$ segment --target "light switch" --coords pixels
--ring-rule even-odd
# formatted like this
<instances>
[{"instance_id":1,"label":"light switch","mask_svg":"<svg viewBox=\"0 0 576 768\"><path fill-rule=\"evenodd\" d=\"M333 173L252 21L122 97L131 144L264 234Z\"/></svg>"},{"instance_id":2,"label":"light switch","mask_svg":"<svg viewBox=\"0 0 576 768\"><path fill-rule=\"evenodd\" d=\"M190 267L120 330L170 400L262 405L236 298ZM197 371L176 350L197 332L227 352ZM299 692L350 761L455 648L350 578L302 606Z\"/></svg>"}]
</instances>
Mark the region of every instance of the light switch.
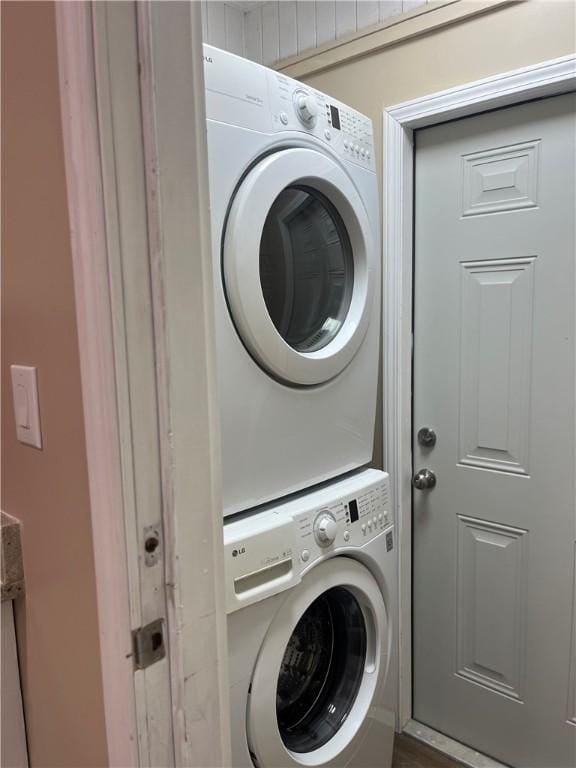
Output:
<instances>
[{"instance_id":1,"label":"light switch","mask_svg":"<svg viewBox=\"0 0 576 768\"><path fill-rule=\"evenodd\" d=\"M17 439L21 442L38 448L42 448L37 380L37 372L35 367L12 365L11 369L14 409L16 425Z\"/></svg>"}]
</instances>

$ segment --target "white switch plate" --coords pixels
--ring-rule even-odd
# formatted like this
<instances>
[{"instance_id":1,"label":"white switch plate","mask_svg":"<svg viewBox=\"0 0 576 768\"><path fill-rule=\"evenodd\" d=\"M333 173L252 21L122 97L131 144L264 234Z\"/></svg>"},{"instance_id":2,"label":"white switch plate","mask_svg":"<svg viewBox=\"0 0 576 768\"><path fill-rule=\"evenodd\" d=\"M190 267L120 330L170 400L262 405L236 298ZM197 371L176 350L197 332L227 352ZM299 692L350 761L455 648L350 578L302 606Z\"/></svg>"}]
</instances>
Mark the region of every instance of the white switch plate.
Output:
<instances>
[{"instance_id":1,"label":"white switch plate","mask_svg":"<svg viewBox=\"0 0 576 768\"><path fill-rule=\"evenodd\" d=\"M21 442L37 448L42 448L37 380L37 372L35 367L27 366L11 365L11 372L17 439Z\"/></svg>"}]
</instances>

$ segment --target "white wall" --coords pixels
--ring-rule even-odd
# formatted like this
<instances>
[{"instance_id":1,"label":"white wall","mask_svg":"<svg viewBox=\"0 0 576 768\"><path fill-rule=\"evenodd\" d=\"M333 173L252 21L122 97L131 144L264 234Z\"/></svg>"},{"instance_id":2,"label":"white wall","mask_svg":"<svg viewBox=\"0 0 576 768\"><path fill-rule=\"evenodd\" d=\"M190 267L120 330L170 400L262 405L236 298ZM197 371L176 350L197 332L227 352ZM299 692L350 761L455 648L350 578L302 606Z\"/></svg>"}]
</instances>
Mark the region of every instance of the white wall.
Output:
<instances>
[{"instance_id":1,"label":"white wall","mask_svg":"<svg viewBox=\"0 0 576 768\"><path fill-rule=\"evenodd\" d=\"M429 0L267 0L263 2L241 2L237 0L202 0L203 32L205 42L268 65L341 38L426 4Z\"/></svg>"},{"instance_id":2,"label":"white wall","mask_svg":"<svg viewBox=\"0 0 576 768\"><path fill-rule=\"evenodd\" d=\"M215 46L245 56L245 37L244 32L246 11L243 4L231 1L227 2L220 0L202 0L203 41Z\"/></svg>"}]
</instances>

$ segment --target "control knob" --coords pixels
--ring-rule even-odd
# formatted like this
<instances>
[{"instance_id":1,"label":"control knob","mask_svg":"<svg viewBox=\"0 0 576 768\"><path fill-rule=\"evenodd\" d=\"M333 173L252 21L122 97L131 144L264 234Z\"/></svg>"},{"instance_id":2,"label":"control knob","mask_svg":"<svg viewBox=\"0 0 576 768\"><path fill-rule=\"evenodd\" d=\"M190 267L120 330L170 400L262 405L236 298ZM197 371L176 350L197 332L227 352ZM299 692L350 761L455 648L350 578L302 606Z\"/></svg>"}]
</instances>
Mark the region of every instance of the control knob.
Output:
<instances>
[{"instance_id":1,"label":"control knob","mask_svg":"<svg viewBox=\"0 0 576 768\"><path fill-rule=\"evenodd\" d=\"M295 96L295 108L300 119L304 124L313 125L319 112L318 105L313 97L303 92L297 92Z\"/></svg>"},{"instance_id":2,"label":"control knob","mask_svg":"<svg viewBox=\"0 0 576 768\"><path fill-rule=\"evenodd\" d=\"M326 511L321 513L317 518L314 527L315 539L319 546L326 547L333 543L336 538L338 530L338 525L334 517L330 512Z\"/></svg>"}]
</instances>

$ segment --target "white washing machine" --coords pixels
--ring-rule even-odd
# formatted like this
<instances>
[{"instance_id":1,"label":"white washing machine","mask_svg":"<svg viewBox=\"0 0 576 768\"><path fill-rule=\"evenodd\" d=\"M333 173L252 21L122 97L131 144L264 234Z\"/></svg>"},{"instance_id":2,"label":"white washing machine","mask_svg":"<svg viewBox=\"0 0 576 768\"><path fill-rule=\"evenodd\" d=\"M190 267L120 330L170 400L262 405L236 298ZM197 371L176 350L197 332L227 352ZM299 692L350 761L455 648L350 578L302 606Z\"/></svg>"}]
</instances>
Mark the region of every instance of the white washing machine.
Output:
<instances>
[{"instance_id":1,"label":"white washing machine","mask_svg":"<svg viewBox=\"0 0 576 768\"><path fill-rule=\"evenodd\" d=\"M232 735L232 765L236 768L281 768L299 766L369 768L390 768L395 724L397 672L395 619L396 601L396 543L389 505L388 475L375 470L365 470L260 512L224 524Z\"/></svg>"},{"instance_id":2,"label":"white washing machine","mask_svg":"<svg viewBox=\"0 0 576 768\"><path fill-rule=\"evenodd\" d=\"M378 194L373 152L372 124L368 118L317 91L272 70L207 45L204 50L219 391L222 435L224 515L246 510L361 467L372 460L379 350L380 252Z\"/></svg>"}]
</instances>

